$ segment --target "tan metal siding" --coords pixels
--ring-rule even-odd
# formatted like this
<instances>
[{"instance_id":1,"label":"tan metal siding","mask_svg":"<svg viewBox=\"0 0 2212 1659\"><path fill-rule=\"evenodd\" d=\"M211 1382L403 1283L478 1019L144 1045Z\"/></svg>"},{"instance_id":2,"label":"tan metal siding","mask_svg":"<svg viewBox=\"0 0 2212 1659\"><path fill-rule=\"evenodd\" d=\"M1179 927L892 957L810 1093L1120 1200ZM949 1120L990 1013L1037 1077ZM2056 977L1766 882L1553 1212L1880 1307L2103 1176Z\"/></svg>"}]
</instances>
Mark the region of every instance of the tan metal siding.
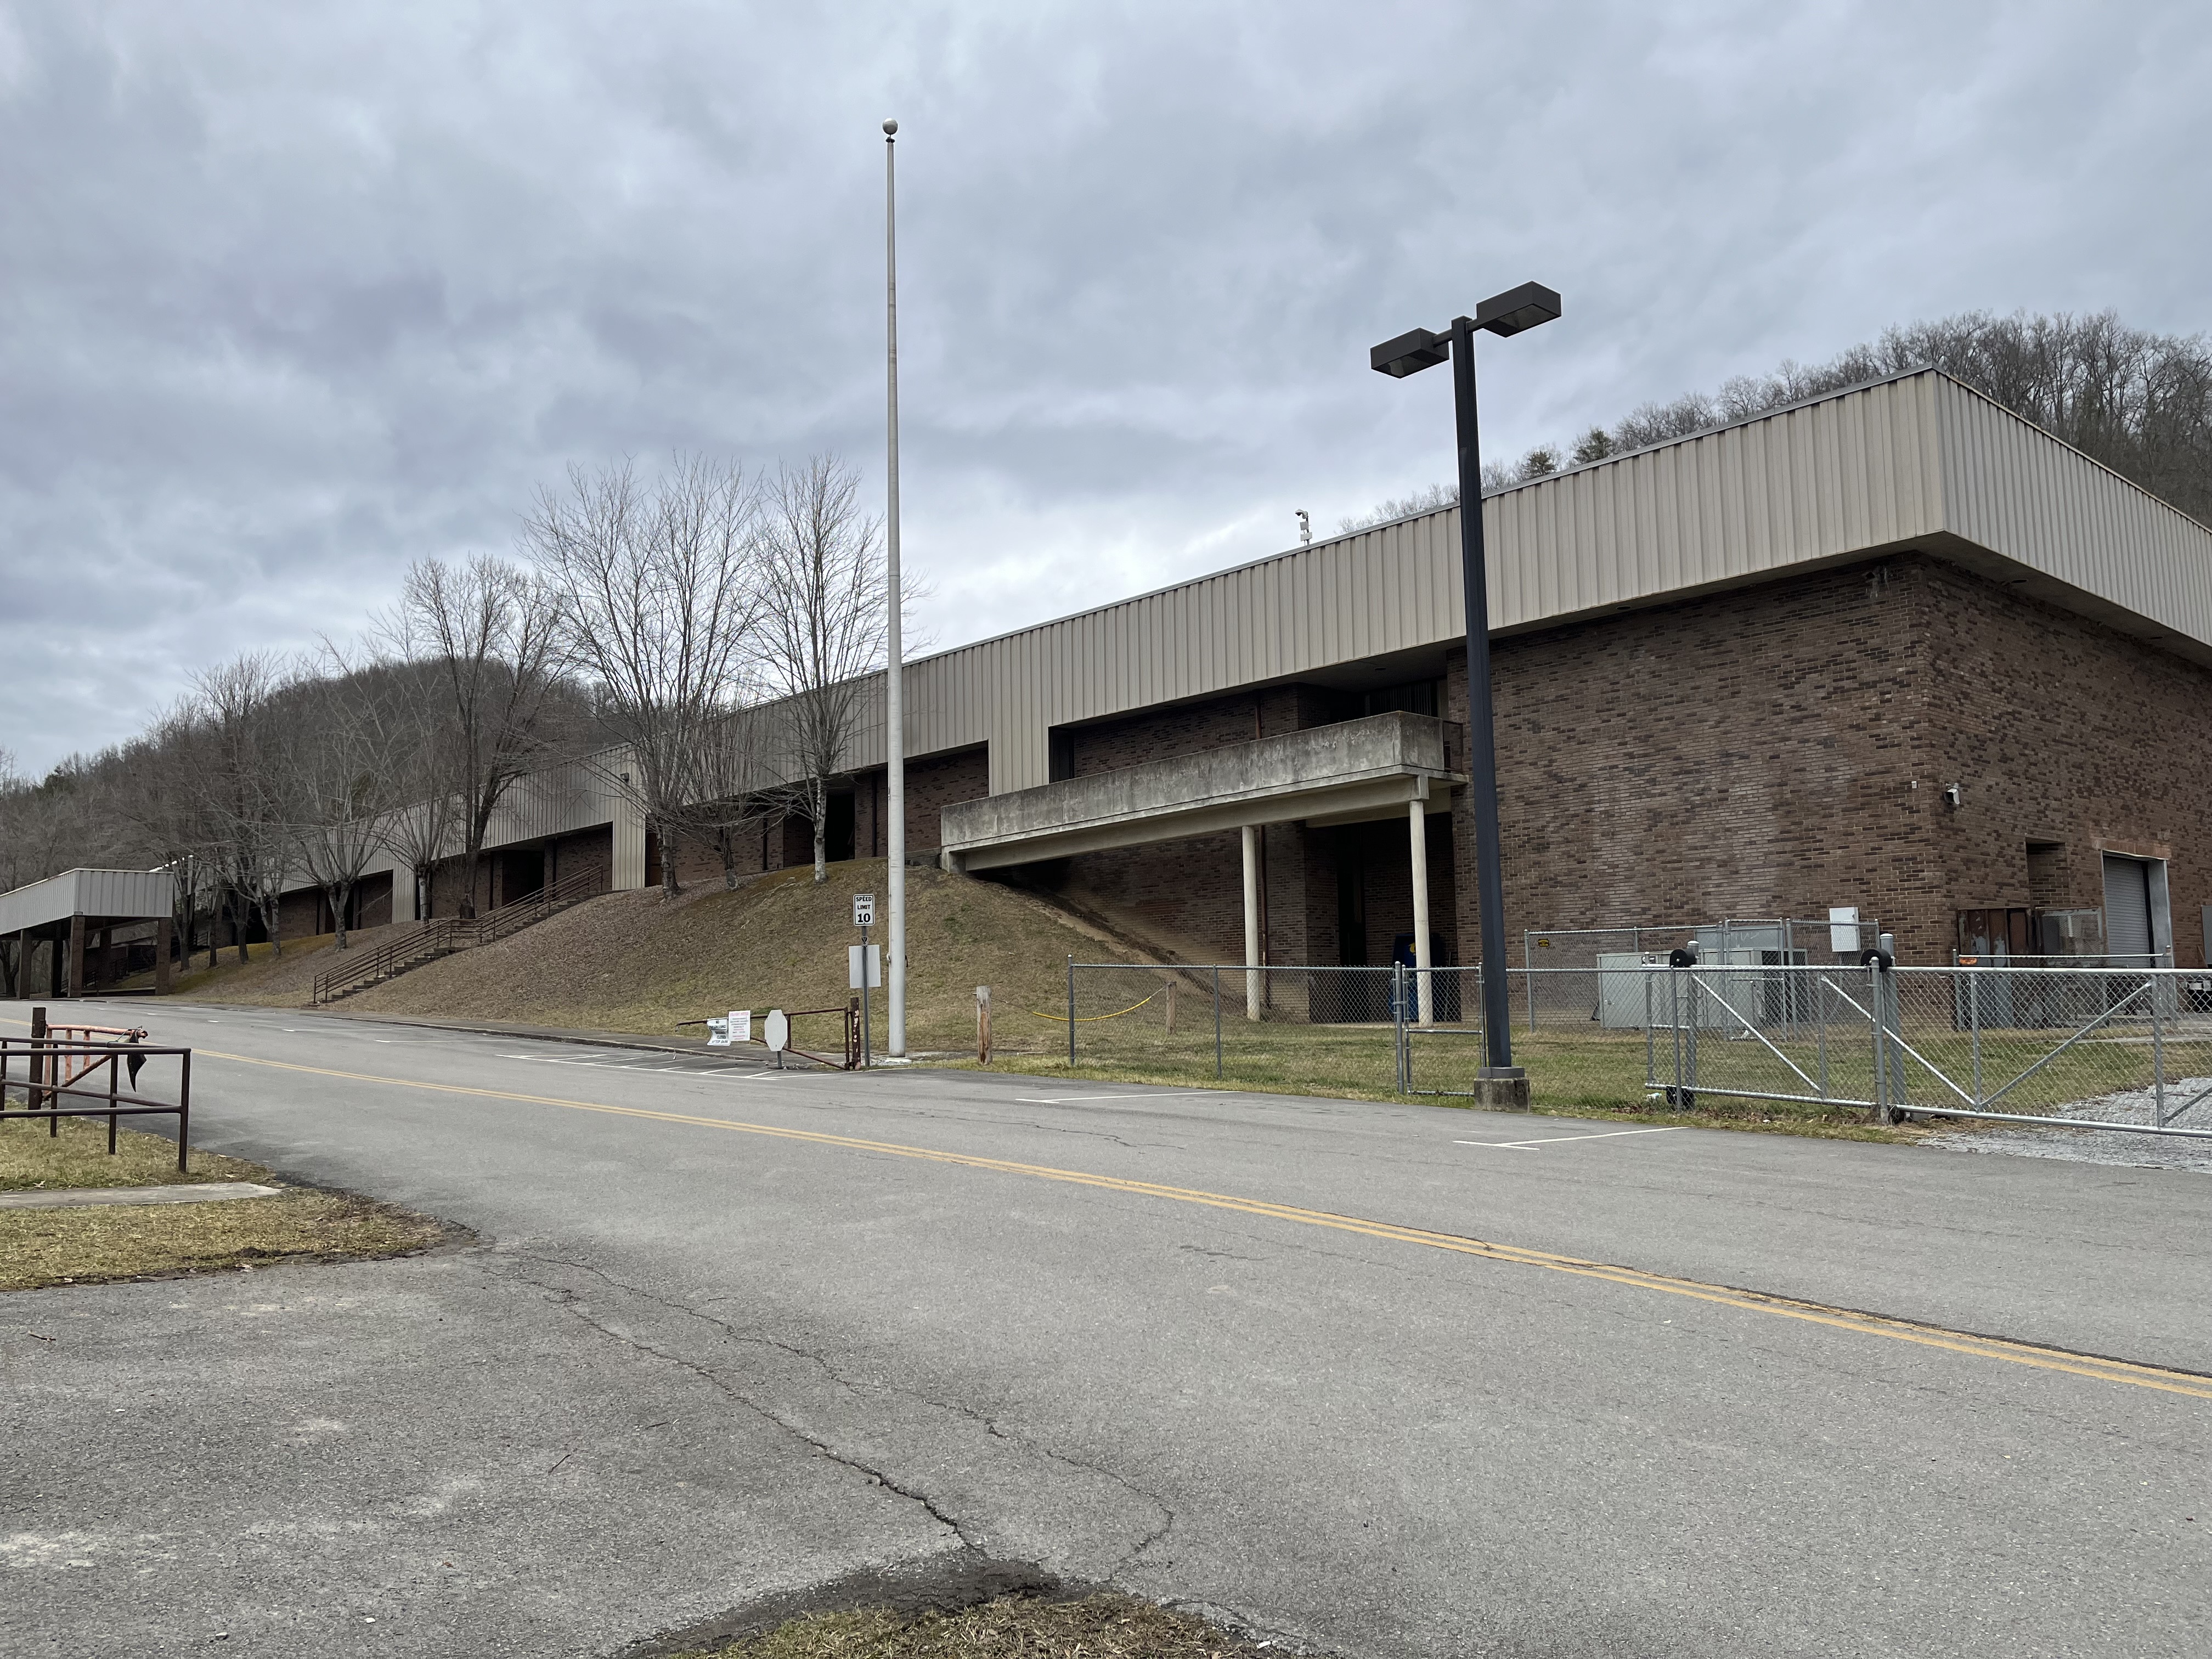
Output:
<instances>
[{"instance_id":1,"label":"tan metal siding","mask_svg":"<svg viewBox=\"0 0 2212 1659\"><path fill-rule=\"evenodd\" d=\"M2203 645L2212 646L2212 532L2122 477L1965 386L1942 380L1938 392L1944 425L1942 480L1948 526L1961 537L2100 599L2135 613Z\"/></svg>"},{"instance_id":2,"label":"tan metal siding","mask_svg":"<svg viewBox=\"0 0 2212 1659\"><path fill-rule=\"evenodd\" d=\"M2197 640L2212 644L2212 534L1957 383L1929 370L1873 385L1493 495L1484 503L1492 629L1526 629L1613 607L1644 604L1948 532ZM1050 726L1224 691L1392 652L1439 646L1461 636L1457 511L1448 510L1334 539L909 664L907 750L915 756L988 743L994 793L1047 782ZM515 823L565 828L607 820L612 807L574 781L514 809ZM880 677L871 683L848 765L872 768L884 758Z\"/></svg>"}]
</instances>

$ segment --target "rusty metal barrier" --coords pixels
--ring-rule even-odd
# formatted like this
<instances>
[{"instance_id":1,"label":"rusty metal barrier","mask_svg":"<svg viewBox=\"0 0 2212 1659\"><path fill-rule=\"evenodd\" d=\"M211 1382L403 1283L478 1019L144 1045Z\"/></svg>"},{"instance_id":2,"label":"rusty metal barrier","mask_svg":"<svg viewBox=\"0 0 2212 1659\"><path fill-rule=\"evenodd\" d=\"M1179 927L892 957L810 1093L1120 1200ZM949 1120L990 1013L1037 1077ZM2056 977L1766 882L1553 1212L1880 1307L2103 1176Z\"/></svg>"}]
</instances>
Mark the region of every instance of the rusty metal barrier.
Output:
<instances>
[{"instance_id":1,"label":"rusty metal barrier","mask_svg":"<svg viewBox=\"0 0 2212 1659\"><path fill-rule=\"evenodd\" d=\"M855 1070L861 1066L860 1000L856 996L842 1006L812 1010L782 1011L787 1019L836 1015L843 1020L842 1058L835 1058L787 1044L785 1051L832 1069ZM708 1018L675 1022L678 1029L710 1024ZM747 1041L757 1044L762 1040L757 1036Z\"/></svg>"},{"instance_id":2,"label":"rusty metal barrier","mask_svg":"<svg viewBox=\"0 0 2212 1659\"><path fill-rule=\"evenodd\" d=\"M191 1048L145 1047L143 1029L47 1024L44 1007L33 1008L33 1032L29 1037L0 1036L0 1127L9 1118L46 1119L54 1137L63 1117L107 1119L107 1153L116 1153L118 1119L127 1115L173 1115L178 1121L178 1170L188 1169ZM134 1093L141 1071L149 1060L179 1060L178 1097L171 1103ZM105 1086L83 1085L105 1068ZM121 1036L125 1041L106 1043L94 1040L98 1036ZM24 1103L19 1107L10 1103L19 1091ZM124 1088L123 1074L127 1069L131 1089ZM21 1079L15 1076L17 1060L22 1062Z\"/></svg>"}]
</instances>

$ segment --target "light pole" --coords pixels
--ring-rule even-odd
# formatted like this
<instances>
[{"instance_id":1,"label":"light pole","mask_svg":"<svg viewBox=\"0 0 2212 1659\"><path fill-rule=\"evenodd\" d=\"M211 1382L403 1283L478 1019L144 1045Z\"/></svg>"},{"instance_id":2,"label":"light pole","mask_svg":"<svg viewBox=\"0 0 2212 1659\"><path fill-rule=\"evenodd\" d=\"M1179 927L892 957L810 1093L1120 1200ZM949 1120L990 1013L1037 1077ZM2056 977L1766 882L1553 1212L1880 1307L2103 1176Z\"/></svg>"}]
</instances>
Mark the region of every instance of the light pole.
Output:
<instances>
[{"instance_id":1,"label":"light pole","mask_svg":"<svg viewBox=\"0 0 2212 1659\"><path fill-rule=\"evenodd\" d=\"M886 755L888 949L884 975L887 1006L886 1054L902 1058L905 1051L905 964L906 921L902 634L896 276L895 118L881 123L886 142L887 463L886 547L888 605L884 710Z\"/></svg>"},{"instance_id":2,"label":"light pole","mask_svg":"<svg viewBox=\"0 0 2212 1659\"><path fill-rule=\"evenodd\" d=\"M1560 316L1561 296L1540 284L1530 283L1481 301L1474 318L1459 316L1443 334L1419 328L1371 349L1372 368L1400 379L1449 360L1453 362L1459 477L1459 504L1467 644L1468 765L1476 826L1486 1065L1480 1076L1498 1080L1525 1105L1525 1073L1512 1065L1503 898L1474 343L1477 329L1508 337Z\"/></svg>"}]
</instances>

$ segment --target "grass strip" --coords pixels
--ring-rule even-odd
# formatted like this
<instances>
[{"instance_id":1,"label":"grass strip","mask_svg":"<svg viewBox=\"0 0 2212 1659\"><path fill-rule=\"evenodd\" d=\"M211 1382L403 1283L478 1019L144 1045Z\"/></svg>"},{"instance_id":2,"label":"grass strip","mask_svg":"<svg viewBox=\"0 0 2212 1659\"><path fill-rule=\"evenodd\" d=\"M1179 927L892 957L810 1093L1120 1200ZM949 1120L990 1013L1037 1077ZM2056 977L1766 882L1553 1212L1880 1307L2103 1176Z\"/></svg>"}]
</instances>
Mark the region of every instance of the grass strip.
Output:
<instances>
[{"instance_id":1,"label":"grass strip","mask_svg":"<svg viewBox=\"0 0 2212 1659\"><path fill-rule=\"evenodd\" d=\"M0 1191L127 1187L259 1180L269 1173L256 1164L206 1152L191 1152L188 1171L177 1170L175 1140L141 1131L119 1128L117 1153L107 1155L106 1120L62 1119L57 1133L50 1133L50 1120L11 1119L0 1123Z\"/></svg>"},{"instance_id":2,"label":"grass strip","mask_svg":"<svg viewBox=\"0 0 2212 1659\"><path fill-rule=\"evenodd\" d=\"M431 1218L349 1194L290 1187L276 1197L198 1203L0 1210L0 1291L243 1268L283 1262L373 1259L413 1253L442 1242L449 1230ZM143 1132L121 1131L116 1156L106 1155L106 1127L65 1121L59 1137L18 1122L0 1127L0 1188L15 1190L82 1189L230 1180L285 1186L267 1169L245 1160L194 1153L189 1174L176 1173L174 1143Z\"/></svg>"},{"instance_id":3,"label":"grass strip","mask_svg":"<svg viewBox=\"0 0 2212 1659\"><path fill-rule=\"evenodd\" d=\"M881 1610L807 1615L724 1647L694 1651L676 1659L1254 1659L1267 1650L1194 1617L1110 1593L1068 1601L1012 1596L952 1613L902 1613Z\"/></svg>"}]
</instances>

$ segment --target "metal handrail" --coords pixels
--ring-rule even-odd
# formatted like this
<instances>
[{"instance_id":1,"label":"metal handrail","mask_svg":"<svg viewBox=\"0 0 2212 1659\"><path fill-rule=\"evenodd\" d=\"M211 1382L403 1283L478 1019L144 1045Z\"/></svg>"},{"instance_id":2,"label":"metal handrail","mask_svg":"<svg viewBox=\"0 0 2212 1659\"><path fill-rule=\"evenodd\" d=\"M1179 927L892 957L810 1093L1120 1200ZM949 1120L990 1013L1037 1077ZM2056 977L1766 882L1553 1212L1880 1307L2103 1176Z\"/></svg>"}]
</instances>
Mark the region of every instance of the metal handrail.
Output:
<instances>
[{"instance_id":1,"label":"metal handrail","mask_svg":"<svg viewBox=\"0 0 2212 1659\"><path fill-rule=\"evenodd\" d=\"M599 872L586 869L477 918L442 918L428 921L363 957L316 977L311 998L319 1004L458 951L499 940L574 903L602 892Z\"/></svg>"}]
</instances>

